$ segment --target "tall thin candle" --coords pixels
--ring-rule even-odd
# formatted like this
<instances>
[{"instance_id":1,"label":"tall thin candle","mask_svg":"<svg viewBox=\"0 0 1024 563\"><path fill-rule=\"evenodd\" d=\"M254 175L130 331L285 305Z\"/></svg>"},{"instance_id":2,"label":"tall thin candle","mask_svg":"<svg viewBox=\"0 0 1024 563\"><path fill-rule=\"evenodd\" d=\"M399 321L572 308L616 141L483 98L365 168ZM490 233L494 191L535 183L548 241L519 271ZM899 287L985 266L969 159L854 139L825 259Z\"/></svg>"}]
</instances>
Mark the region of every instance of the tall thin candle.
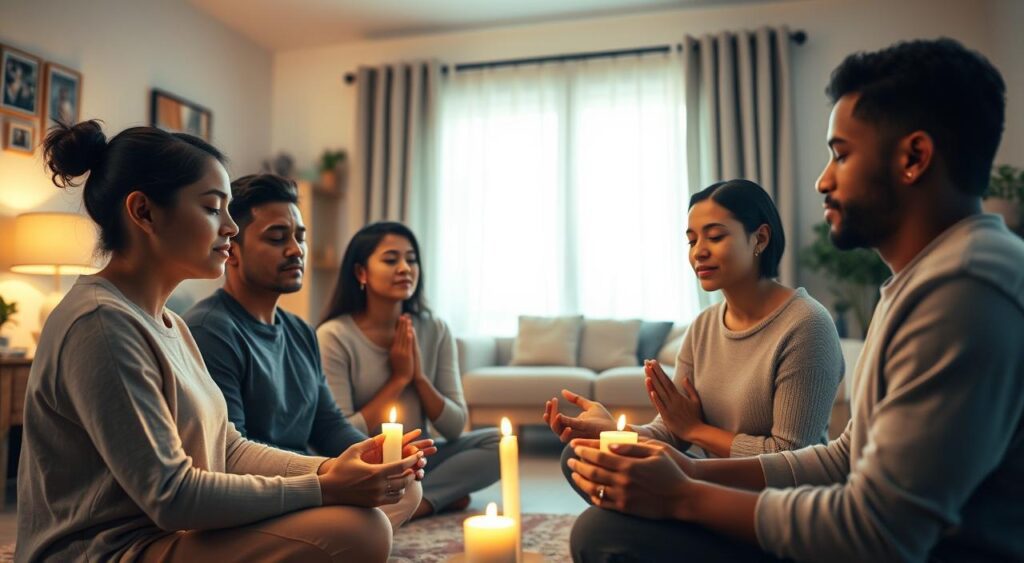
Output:
<instances>
[{"instance_id":1,"label":"tall thin candle","mask_svg":"<svg viewBox=\"0 0 1024 563\"><path fill-rule=\"evenodd\" d=\"M499 447L503 506L503 515L512 519L515 527L516 547L516 562L522 562L520 490L518 458L518 446L517 437L513 435L510 420L504 416L501 421L501 428L502 436Z\"/></svg>"}]
</instances>

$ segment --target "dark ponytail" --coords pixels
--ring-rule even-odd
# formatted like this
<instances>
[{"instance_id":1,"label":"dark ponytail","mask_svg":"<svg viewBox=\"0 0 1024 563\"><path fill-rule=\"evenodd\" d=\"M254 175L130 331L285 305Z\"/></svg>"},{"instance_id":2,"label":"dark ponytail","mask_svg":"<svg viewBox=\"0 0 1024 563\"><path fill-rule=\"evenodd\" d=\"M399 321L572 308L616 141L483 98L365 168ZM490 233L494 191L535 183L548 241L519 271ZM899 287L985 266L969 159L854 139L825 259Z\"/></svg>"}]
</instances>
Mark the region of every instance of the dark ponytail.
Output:
<instances>
[{"instance_id":1,"label":"dark ponytail","mask_svg":"<svg viewBox=\"0 0 1024 563\"><path fill-rule=\"evenodd\" d=\"M87 173L83 195L86 210L99 227L101 248L108 252L122 250L126 243L121 212L125 198L133 191L140 191L156 204L162 206L173 205L178 190L202 178L210 158L224 164L225 156L210 144L194 136L181 133L171 133L152 127L135 127L124 130L108 142L97 120L90 120L73 125L59 124L51 129L44 142L44 157L55 185L64 188L81 185L75 181Z\"/></svg>"}]
</instances>

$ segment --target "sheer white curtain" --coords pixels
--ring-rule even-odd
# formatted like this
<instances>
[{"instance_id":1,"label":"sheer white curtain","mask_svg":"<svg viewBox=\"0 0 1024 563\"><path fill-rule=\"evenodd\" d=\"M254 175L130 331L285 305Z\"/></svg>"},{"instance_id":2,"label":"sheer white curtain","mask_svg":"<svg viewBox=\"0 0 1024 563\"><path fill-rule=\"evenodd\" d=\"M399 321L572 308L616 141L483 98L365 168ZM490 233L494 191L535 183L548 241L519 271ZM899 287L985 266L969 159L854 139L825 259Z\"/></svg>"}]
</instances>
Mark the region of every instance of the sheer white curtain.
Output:
<instances>
[{"instance_id":1,"label":"sheer white curtain","mask_svg":"<svg viewBox=\"0 0 1024 563\"><path fill-rule=\"evenodd\" d=\"M441 90L439 175L434 224L424 258L428 279L428 292L436 311L461 334L515 334L518 315L583 314L590 317L689 320L699 312L696 283L686 261L685 228L688 199L681 75L675 54L659 54L460 72L451 77Z\"/></svg>"}]
</instances>

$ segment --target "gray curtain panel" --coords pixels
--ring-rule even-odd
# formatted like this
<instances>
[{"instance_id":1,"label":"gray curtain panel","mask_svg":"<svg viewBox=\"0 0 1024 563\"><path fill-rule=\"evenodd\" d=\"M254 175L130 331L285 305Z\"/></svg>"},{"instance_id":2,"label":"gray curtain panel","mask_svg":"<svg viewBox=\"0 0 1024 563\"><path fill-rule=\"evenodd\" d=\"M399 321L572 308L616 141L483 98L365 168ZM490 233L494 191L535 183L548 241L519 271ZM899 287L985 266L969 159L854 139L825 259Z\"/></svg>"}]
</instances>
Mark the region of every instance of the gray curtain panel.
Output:
<instances>
[{"instance_id":1,"label":"gray curtain panel","mask_svg":"<svg viewBox=\"0 0 1024 563\"><path fill-rule=\"evenodd\" d=\"M772 196L778 208L786 234L787 248L779 268L782 282L792 286L796 283L797 227L797 211L794 163L794 132L791 77L791 47L788 28L763 28L752 31L723 32L698 38L684 37L682 58L685 84L687 159L690 189L696 191L720 180L743 178L758 182Z\"/></svg>"},{"instance_id":2,"label":"gray curtain panel","mask_svg":"<svg viewBox=\"0 0 1024 563\"><path fill-rule=\"evenodd\" d=\"M364 66L357 68L357 90L356 140L352 171L354 180L349 209L353 232L366 223L382 220L402 221L416 226L422 222L420 216L424 214L422 201L432 190L436 126L440 72L440 65L434 61L391 64L372 67Z\"/></svg>"}]
</instances>

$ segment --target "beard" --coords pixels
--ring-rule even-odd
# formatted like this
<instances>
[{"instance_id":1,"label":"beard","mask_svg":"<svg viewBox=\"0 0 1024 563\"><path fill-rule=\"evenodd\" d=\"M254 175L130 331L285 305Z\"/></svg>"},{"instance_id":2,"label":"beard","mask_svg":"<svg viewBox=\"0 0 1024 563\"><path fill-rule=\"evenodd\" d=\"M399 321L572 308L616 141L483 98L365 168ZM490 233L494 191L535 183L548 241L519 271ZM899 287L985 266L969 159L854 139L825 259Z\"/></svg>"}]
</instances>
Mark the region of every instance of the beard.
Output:
<instances>
[{"instance_id":1,"label":"beard","mask_svg":"<svg viewBox=\"0 0 1024 563\"><path fill-rule=\"evenodd\" d=\"M857 248L877 248L895 232L901 213L901 206L896 193L898 186L883 173L879 172L872 177L868 183L870 187L866 197L859 200L850 200L840 203L826 197L826 205L838 212L840 217L838 229L833 226L829 233L831 242L840 250L849 250Z\"/></svg>"}]
</instances>

